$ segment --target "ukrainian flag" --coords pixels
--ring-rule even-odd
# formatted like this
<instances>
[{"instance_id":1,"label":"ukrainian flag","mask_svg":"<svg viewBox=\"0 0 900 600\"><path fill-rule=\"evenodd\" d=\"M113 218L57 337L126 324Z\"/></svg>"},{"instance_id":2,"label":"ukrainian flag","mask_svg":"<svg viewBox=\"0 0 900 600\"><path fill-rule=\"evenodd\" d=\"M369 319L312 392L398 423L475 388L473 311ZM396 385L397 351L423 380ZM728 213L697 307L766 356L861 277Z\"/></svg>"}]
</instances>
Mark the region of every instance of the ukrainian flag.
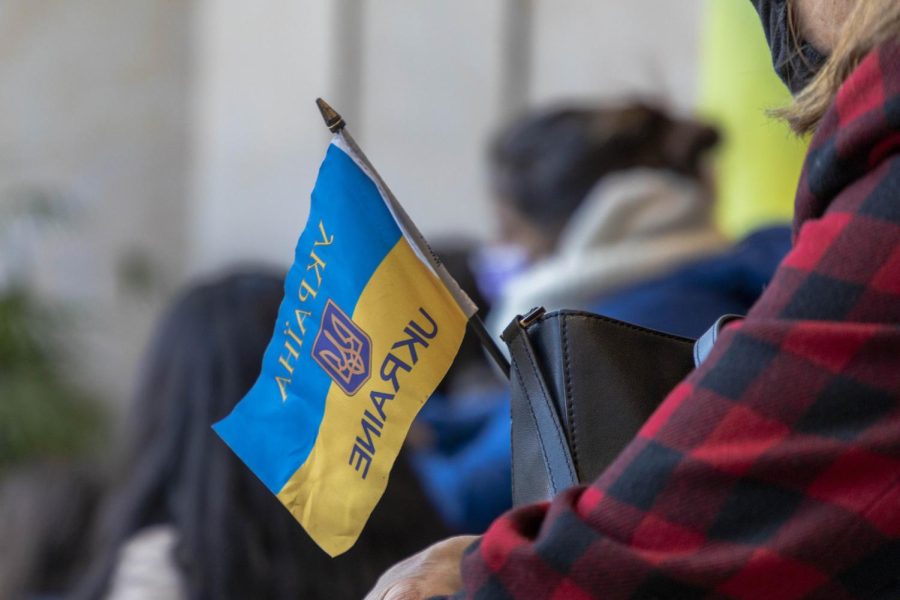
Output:
<instances>
[{"instance_id":1,"label":"ukrainian flag","mask_svg":"<svg viewBox=\"0 0 900 600\"><path fill-rule=\"evenodd\" d=\"M352 547L385 489L391 469L413 419L448 370L461 344L467 321L476 309L432 254L409 219L348 134L339 131L330 143L313 191L309 219L297 245L294 262L286 277L285 292L272 340L266 350L258 381L227 418L213 426L217 433L278 498L329 556L337 556Z\"/></svg>"}]
</instances>

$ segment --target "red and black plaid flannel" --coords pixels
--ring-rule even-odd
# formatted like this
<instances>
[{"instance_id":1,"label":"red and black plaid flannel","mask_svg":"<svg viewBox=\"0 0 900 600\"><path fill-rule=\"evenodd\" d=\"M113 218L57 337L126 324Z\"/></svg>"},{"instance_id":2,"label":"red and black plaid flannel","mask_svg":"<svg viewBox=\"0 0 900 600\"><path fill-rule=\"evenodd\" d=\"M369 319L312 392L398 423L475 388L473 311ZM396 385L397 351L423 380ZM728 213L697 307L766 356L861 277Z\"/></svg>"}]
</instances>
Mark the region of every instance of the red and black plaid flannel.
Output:
<instances>
[{"instance_id":1,"label":"red and black plaid flannel","mask_svg":"<svg viewBox=\"0 0 900 600\"><path fill-rule=\"evenodd\" d=\"M550 503L513 510L497 520L463 560L464 596L481 599L680 598L900 598L900 153L900 43L890 43L870 54L847 81L812 142L796 200L796 245L780 266L769 288L745 320L723 333L708 361L675 389L614 464L591 487L570 489Z\"/></svg>"}]
</instances>

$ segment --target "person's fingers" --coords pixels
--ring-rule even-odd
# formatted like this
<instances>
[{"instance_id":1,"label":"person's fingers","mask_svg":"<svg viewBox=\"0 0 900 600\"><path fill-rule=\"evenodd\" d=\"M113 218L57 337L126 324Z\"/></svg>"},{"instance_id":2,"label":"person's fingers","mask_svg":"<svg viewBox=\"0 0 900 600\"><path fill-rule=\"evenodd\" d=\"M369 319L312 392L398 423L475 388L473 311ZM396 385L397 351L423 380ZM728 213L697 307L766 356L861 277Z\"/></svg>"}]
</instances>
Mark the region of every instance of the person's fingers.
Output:
<instances>
[{"instance_id":1,"label":"person's fingers","mask_svg":"<svg viewBox=\"0 0 900 600\"><path fill-rule=\"evenodd\" d=\"M403 581L396 584L386 591L383 597L384 600L421 600L426 597L420 594L416 585L408 581Z\"/></svg>"},{"instance_id":2,"label":"person's fingers","mask_svg":"<svg viewBox=\"0 0 900 600\"><path fill-rule=\"evenodd\" d=\"M456 593L461 587L461 580L459 566L462 555L465 549L476 540L478 536L459 536L442 541L411 557L397 564L382 575L371 592L366 596L366 600L418 600L436 595Z\"/></svg>"}]
</instances>

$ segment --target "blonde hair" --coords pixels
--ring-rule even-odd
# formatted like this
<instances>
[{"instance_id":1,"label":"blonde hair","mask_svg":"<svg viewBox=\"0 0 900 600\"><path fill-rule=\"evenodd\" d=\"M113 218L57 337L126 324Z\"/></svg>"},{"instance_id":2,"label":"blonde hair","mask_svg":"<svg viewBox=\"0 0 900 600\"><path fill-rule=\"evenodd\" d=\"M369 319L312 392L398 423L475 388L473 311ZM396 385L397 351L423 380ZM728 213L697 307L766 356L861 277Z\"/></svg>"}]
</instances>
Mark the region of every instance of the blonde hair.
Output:
<instances>
[{"instance_id":1,"label":"blonde hair","mask_svg":"<svg viewBox=\"0 0 900 600\"><path fill-rule=\"evenodd\" d=\"M841 30L838 42L822 69L815 77L795 98L790 106L774 111L775 115L788 121L794 131L803 134L814 132L832 103L840 87L867 54L884 42L893 39L900 39L900 2L896 0L857 0L848 20Z\"/></svg>"}]
</instances>

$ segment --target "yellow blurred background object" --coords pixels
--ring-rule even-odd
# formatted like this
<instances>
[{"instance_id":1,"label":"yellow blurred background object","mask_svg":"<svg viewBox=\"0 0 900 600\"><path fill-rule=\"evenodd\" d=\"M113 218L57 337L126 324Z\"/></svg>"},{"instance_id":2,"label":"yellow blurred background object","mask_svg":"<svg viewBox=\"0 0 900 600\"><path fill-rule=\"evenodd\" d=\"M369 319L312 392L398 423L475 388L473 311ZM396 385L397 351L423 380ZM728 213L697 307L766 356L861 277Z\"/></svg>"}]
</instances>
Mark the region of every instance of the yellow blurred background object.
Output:
<instances>
[{"instance_id":1,"label":"yellow blurred background object","mask_svg":"<svg viewBox=\"0 0 900 600\"><path fill-rule=\"evenodd\" d=\"M724 139L716 164L718 196L718 220L723 230L731 237L740 237L761 226L791 220L794 196L808 141L794 137L785 123L775 120L766 113L767 109L785 105L790 101L790 94L772 70L770 53L757 15L748 0L707 0L700 57L698 106L700 114L721 127Z\"/></svg>"}]
</instances>

